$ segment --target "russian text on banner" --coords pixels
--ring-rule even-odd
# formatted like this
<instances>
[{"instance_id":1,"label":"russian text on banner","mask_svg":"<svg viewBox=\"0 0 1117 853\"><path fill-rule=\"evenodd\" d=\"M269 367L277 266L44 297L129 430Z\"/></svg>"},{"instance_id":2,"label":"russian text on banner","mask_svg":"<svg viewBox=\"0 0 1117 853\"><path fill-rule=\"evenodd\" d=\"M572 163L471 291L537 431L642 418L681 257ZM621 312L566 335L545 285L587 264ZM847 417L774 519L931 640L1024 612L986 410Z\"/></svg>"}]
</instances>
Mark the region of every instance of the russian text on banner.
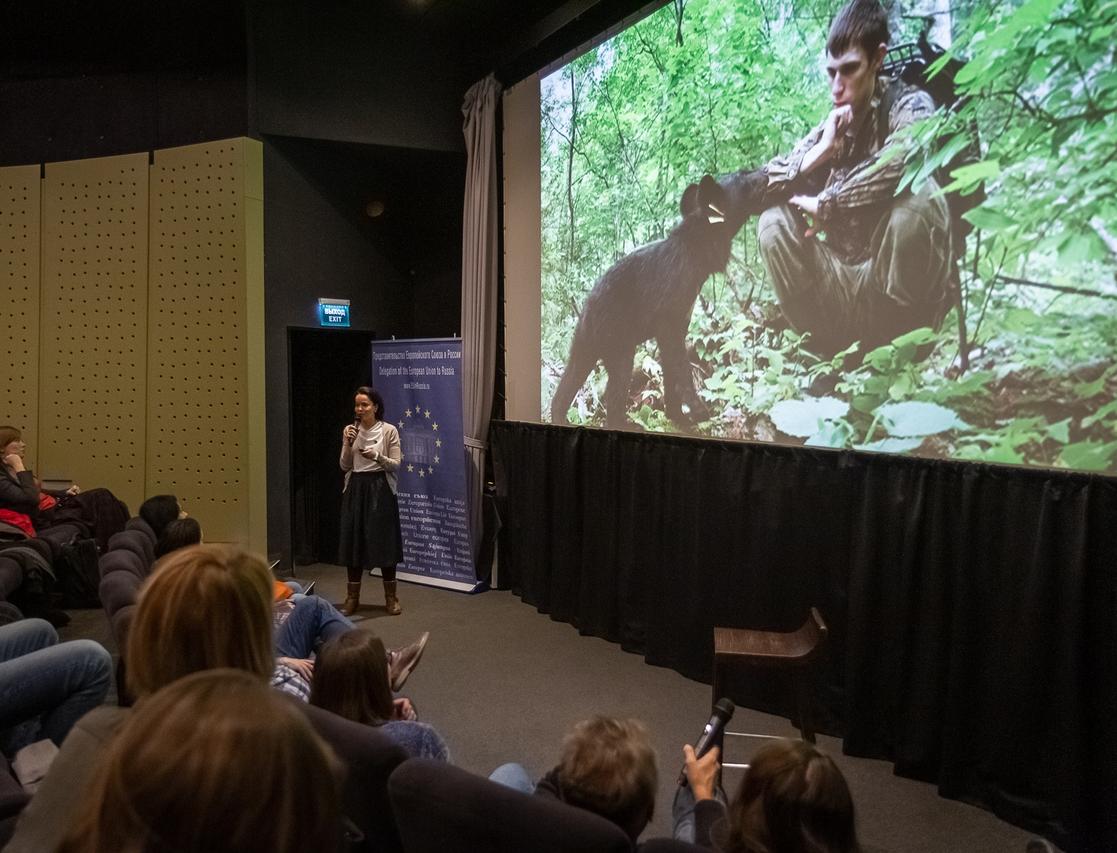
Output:
<instances>
[{"instance_id":1,"label":"russian text on banner","mask_svg":"<svg viewBox=\"0 0 1117 853\"><path fill-rule=\"evenodd\" d=\"M402 452L398 489L404 560L396 575L401 579L467 591L477 589L468 512L461 396L461 339L381 340L372 342L372 385L385 399L385 418L399 429Z\"/></svg>"}]
</instances>

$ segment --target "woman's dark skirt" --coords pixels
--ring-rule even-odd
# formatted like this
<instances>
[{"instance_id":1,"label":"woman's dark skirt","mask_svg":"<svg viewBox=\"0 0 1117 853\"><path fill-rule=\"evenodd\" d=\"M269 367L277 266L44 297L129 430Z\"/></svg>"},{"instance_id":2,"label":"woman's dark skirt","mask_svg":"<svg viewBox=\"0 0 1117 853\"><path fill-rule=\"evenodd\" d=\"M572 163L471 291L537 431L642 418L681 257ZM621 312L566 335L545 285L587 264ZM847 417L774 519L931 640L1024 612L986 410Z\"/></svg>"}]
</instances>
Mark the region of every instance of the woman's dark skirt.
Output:
<instances>
[{"instance_id":1,"label":"woman's dark skirt","mask_svg":"<svg viewBox=\"0 0 1117 853\"><path fill-rule=\"evenodd\" d=\"M345 566L364 569L392 567L402 562L402 539L397 498L391 489L384 471L371 472L353 472L342 498L339 563Z\"/></svg>"}]
</instances>

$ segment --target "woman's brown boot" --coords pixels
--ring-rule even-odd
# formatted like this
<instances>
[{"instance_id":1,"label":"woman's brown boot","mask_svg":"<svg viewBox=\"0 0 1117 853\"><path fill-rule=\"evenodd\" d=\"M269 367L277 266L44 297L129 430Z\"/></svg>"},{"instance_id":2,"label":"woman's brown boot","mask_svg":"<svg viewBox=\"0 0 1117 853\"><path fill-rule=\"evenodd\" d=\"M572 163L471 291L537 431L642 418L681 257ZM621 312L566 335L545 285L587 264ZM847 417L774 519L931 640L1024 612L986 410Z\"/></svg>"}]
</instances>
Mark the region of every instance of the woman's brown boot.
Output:
<instances>
[{"instance_id":1,"label":"woman's brown boot","mask_svg":"<svg viewBox=\"0 0 1117 853\"><path fill-rule=\"evenodd\" d=\"M344 601L338 609L344 616L349 617L356 613L360 606L360 600L361 581L347 583L347 593Z\"/></svg>"},{"instance_id":2,"label":"woman's brown boot","mask_svg":"<svg viewBox=\"0 0 1117 853\"><path fill-rule=\"evenodd\" d=\"M397 581L383 581L385 597L385 605L388 615L399 615L403 612L397 596Z\"/></svg>"}]
</instances>

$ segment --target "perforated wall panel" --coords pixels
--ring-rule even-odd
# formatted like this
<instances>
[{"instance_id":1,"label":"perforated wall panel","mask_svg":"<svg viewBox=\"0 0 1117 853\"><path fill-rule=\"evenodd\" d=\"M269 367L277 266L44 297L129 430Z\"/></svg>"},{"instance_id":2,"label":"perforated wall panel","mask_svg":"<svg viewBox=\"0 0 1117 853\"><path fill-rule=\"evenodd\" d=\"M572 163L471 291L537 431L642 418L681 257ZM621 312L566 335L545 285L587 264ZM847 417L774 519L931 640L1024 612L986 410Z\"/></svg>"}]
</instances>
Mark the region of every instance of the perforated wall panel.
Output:
<instances>
[{"instance_id":1,"label":"perforated wall panel","mask_svg":"<svg viewBox=\"0 0 1117 853\"><path fill-rule=\"evenodd\" d=\"M38 401L40 290L40 166L32 166L0 168L0 293L3 299L3 309L0 313L0 388L4 389L4 404L0 411L0 424L11 425L21 430L28 445L28 465L34 469L38 451Z\"/></svg>"},{"instance_id":2,"label":"perforated wall panel","mask_svg":"<svg viewBox=\"0 0 1117 853\"><path fill-rule=\"evenodd\" d=\"M145 465L144 399L146 377L148 155L140 154L45 165L43 207L39 432L41 473L45 477L70 477L85 487L108 486L135 511L143 497Z\"/></svg>"},{"instance_id":3,"label":"perforated wall panel","mask_svg":"<svg viewBox=\"0 0 1117 853\"><path fill-rule=\"evenodd\" d=\"M262 330L262 315L250 309L249 280L259 273L259 263L250 264L247 255L250 221L246 198L253 183L253 164L261 162L258 143L236 139L157 151L151 173L149 370L147 388L148 451L147 493L175 493L186 509L201 520L207 541L233 541L262 550L264 542L250 530L250 505L263 501L263 487L253 488L254 466L249 462L249 440L252 429L263 442L263 420L252 414L261 389L249 386L249 348L263 338L260 331L249 333L253 323Z\"/></svg>"}]
</instances>

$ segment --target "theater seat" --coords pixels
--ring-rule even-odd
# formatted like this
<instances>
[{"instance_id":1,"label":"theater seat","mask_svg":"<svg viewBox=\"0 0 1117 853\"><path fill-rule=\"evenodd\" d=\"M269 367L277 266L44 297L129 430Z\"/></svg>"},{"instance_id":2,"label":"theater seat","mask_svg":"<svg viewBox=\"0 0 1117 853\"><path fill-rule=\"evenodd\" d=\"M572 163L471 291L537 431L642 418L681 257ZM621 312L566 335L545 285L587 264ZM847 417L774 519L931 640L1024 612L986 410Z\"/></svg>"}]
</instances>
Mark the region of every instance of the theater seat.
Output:
<instances>
[{"instance_id":1,"label":"theater seat","mask_svg":"<svg viewBox=\"0 0 1117 853\"><path fill-rule=\"evenodd\" d=\"M389 777L407 757L406 752L390 738L372 727L352 722L325 710L288 697L302 709L317 732L331 747L346 767L343 792L344 815L365 835L363 841L350 843L348 850L382 853L401 853L406 849L402 846L388 795Z\"/></svg>"},{"instance_id":2,"label":"theater seat","mask_svg":"<svg viewBox=\"0 0 1117 853\"><path fill-rule=\"evenodd\" d=\"M144 563L145 575L154 561L154 545L146 535L136 530L123 530L110 537L108 543L107 552L118 550L128 550L137 554Z\"/></svg>"},{"instance_id":3,"label":"theater seat","mask_svg":"<svg viewBox=\"0 0 1117 853\"><path fill-rule=\"evenodd\" d=\"M119 547L102 555L98 562L101 577L98 593L119 654L115 678L118 702L122 706L132 705L132 697L127 688L124 658L128 631L136 606L137 596L150 567L144 565L144 560L133 547ZM124 533L112 536L111 542ZM137 532L134 536L143 536Z\"/></svg>"},{"instance_id":4,"label":"theater seat","mask_svg":"<svg viewBox=\"0 0 1117 853\"><path fill-rule=\"evenodd\" d=\"M150 541L153 547L157 542L157 538L152 527L142 518L138 516L129 519L125 525L125 530L132 530L137 531L145 535Z\"/></svg>"},{"instance_id":5,"label":"theater seat","mask_svg":"<svg viewBox=\"0 0 1117 853\"><path fill-rule=\"evenodd\" d=\"M530 850L539 853L628 853L633 847L627 835L613 823L595 814L555 801L522 793L450 765L427 759L408 759L389 778L388 789L400 836L407 853L505 853L520 853Z\"/></svg>"}]
</instances>

